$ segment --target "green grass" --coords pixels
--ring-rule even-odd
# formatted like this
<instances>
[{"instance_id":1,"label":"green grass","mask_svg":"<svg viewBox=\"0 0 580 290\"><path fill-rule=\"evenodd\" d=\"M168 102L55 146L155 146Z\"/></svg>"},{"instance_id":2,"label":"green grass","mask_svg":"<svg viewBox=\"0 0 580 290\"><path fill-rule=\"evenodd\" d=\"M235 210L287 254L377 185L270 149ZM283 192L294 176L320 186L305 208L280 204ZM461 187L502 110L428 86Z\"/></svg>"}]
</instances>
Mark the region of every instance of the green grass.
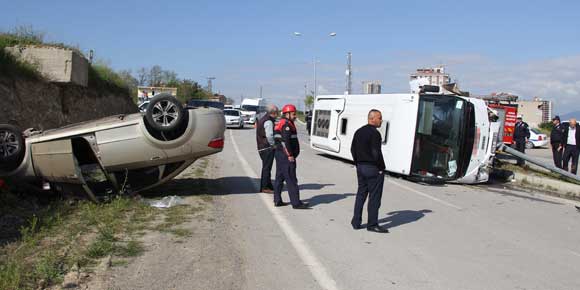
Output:
<instances>
[{"instance_id":1,"label":"green grass","mask_svg":"<svg viewBox=\"0 0 580 290\"><path fill-rule=\"evenodd\" d=\"M39 73L36 65L23 61L19 60L9 53L5 51L5 47L21 46L53 47L72 50L83 56L82 51L77 47L62 43L50 42L45 42L43 34L36 31L29 27L18 27L9 32L0 32L0 75L12 78L22 78L38 80L44 80L44 77ZM107 90L126 94L130 94L129 84L116 72L103 62L89 65L89 87L95 88L101 90Z\"/></svg>"},{"instance_id":2,"label":"green grass","mask_svg":"<svg viewBox=\"0 0 580 290\"><path fill-rule=\"evenodd\" d=\"M118 197L105 204L97 204L85 201L70 205L66 202L59 201L30 218L28 224L21 229L21 236L19 240L0 248L0 290L25 289L33 289L57 284L61 282L63 277L73 266L88 267L95 265L98 259L111 255L115 257L134 257L143 253L145 249L141 243L133 238L137 233L136 229L145 228L155 217L155 212L148 206L133 199ZM13 198L4 198L0 201L10 200Z\"/></svg>"}]
</instances>

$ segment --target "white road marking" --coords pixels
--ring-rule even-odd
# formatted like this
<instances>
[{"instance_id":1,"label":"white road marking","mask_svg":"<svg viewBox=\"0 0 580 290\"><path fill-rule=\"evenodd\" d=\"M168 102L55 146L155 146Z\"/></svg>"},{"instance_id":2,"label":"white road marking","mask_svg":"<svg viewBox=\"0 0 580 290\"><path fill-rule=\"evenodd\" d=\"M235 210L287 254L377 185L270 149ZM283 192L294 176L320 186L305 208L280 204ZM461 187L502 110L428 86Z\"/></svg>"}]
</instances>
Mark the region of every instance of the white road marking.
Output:
<instances>
[{"instance_id":1,"label":"white road marking","mask_svg":"<svg viewBox=\"0 0 580 290\"><path fill-rule=\"evenodd\" d=\"M462 208L453 204L450 203L434 197L428 194L419 191L399 183L389 178L388 177L387 181L407 190L419 195L427 198L447 206L460 210L462 210Z\"/></svg>"},{"instance_id":2,"label":"white road marking","mask_svg":"<svg viewBox=\"0 0 580 290\"><path fill-rule=\"evenodd\" d=\"M338 290L335 280L329 275L327 271L303 238L294 230L291 224L281 211L277 209L273 206L273 201L270 195L259 193L259 195L266 206L298 254L305 265L309 270L322 289L331 290ZM235 151L246 174L249 177L259 178L245 159L239 149L233 135L232 131L229 131L232 144ZM259 188L258 180L253 180L254 187L258 192Z\"/></svg>"}]
</instances>

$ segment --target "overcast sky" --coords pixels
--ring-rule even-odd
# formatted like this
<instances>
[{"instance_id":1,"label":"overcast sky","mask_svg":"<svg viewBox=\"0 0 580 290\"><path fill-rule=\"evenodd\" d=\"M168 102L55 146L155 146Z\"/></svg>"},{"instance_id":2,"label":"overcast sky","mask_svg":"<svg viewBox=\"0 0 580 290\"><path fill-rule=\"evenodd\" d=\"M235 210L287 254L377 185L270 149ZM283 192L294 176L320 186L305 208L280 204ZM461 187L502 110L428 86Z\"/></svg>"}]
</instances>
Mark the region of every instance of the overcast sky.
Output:
<instances>
[{"instance_id":1,"label":"overcast sky","mask_svg":"<svg viewBox=\"0 0 580 290\"><path fill-rule=\"evenodd\" d=\"M189 78L205 83L205 76L215 76L214 89L238 101L242 96L255 97L262 85L264 96L274 103L297 102L303 100L305 84L312 91L314 78L313 61L317 58L319 93L343 93L345 85L346 52L352 51L354 93L360 92L363 80L380 80L383 85L383 92L408 92L408 76L417 68L443 64L462 89L478 94L497 92L510 92L525 98L537 96L554 101L556 114L580 110L580 1L444 1L301 1L147 1L2 1L0 11L0 28L5 31L19 25L32 25L34 29L45 32L48 40L78 45L84 52L94 48L97 58L108 61L115 69L136 69L157 64L167 69L176 71L181 78ZM294 31L302 33L300 37L293 36ZM334 38L328 35L332 32L338 33Z\"/></svg>"}]
</instances>

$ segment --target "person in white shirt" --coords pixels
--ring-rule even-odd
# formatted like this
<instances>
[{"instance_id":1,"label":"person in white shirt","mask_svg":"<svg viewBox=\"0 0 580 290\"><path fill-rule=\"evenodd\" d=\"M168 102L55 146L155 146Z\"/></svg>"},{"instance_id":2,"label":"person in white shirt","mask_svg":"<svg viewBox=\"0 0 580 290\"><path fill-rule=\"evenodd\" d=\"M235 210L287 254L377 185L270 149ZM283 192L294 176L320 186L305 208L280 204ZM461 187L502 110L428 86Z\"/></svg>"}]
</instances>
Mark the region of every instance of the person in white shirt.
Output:
<instances>
[{"instance_id":1,"label":"person in white shirt","mask_svg":"<svg viewBox=\"0 0 580 290\"><path fill-rule=\"evenodd\" d=\"M571 159L572 162L571 167L571 171L573 174L577 174L578 163L580 150L580 129L575 118L571 118L569 122L569 126L565 129L564 134L564 138L563 142L565 145L563 159L563 169L568 171L568 166Z\"/></svg>"}]
</instances>

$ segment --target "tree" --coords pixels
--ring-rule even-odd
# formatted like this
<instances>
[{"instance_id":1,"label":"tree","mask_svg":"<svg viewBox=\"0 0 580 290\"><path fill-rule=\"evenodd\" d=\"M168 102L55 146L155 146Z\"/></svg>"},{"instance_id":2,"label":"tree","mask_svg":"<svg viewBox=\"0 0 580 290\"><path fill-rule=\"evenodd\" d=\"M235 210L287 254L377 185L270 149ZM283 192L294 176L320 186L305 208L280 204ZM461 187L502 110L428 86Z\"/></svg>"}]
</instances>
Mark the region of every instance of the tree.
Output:
<instances>
[{"instance_id":1,"label":"tree","mask_svg":"<svg viewBox=\"0 0 580 290\"><path fill-rule=\"evenodd\" d=\"M309 111L310 108L311 110L314 103L314 97L311 95L307 95L304 100L305 106Z\"/></svg>"},{"instance_id":2,"label":"tree","mask_svg":"<svg viewBox=\"0 0 580 290\"><path fill-rule=\"evenodd\" d=\"M148 82L149 79L148 78L149 73L147 69L143 67L137 70L137 76L138 84L141 86L145 86Z\"/></svg>"},{"instance_id":3,"label":"tree","mask_svg":"<svg viewBox=\"0 0 580 290\"><path fill-rule=\"evenodd\" d=\"M166 70L162 70L161 73L161 83L166 84L168 87L169 85L167 84L179 82L178 81L177 74L173 71Z\"/></svg>"},{"instance_id":4,"label":"tree","mask_svg":"<svg viewBox=\"0 0 580 290\"><path fill-rule=\"evenodd\" d=\"M149 86L159 86L161 85L162 77L162 70L161 66L158 65L154 65L149 71L148 79L149 81Z\"/></svg>"},{"instance_id":5,"label":"tree","mask_svg":"<svg viewBox=\"0 0 580 290\"><path fill-rule=\"evenodd\" d=\"M118 72L118 74L123 83L127 86L130 92L130 94L134 101L136 102L138 97L137 86L139 85L139 81L132 75L132 71L130 70L122 70Z\"/></svg>"}]
</instances>

